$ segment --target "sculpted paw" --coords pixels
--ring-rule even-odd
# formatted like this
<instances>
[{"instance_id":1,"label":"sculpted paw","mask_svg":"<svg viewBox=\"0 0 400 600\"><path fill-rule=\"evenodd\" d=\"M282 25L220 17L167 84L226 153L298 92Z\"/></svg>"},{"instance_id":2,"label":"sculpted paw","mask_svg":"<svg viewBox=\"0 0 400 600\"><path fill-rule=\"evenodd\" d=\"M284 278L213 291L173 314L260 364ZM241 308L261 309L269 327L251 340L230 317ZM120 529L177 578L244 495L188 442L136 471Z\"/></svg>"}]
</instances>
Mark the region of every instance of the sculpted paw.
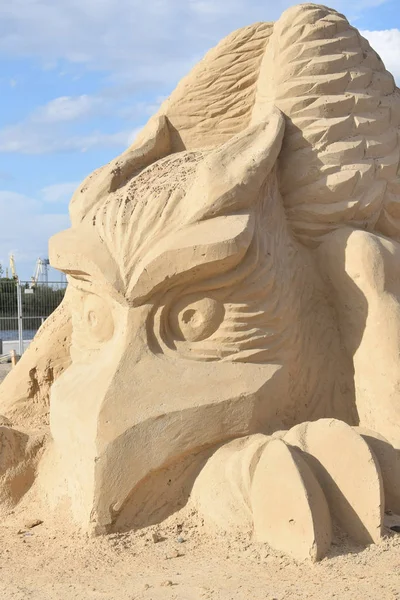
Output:
<instances>
[{"instance_id":1,"label":"sculpted paw","mask_svg":"<svg viewBox=\"0 0 400 600\"><path fill-rule=\"evenodd\" d=\"M305 422L278 436L252 436L229 443L214 454L202 471L193 488L192 498L208 522L226 530L238 529L252 531L256 540L268 543L271 547L284 552L299 560L309 558L314 561L322 558L329 550L332 534L331 519L356 542L362 544L379 543L383 532L384 509L399 510L399 458L394 448L379 434L356 428L334 419L322 419L315 422ZM213 497L208 493L206 486L213 489Z\"/></svg>"}]
</instances>

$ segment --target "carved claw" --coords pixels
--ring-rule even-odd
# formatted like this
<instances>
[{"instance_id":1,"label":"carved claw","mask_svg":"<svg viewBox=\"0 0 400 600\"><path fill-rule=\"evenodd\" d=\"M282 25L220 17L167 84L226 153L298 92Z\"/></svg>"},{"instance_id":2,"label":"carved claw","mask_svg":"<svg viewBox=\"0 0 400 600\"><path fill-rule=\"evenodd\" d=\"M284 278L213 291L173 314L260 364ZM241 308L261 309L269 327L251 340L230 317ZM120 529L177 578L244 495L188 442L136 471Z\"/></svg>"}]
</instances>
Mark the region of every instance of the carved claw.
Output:
<instances>
[{"instance_id":1,"label":"carved claw","mask_svg":"<svg viewBox=\"0 0 400 600\"><path fill-rule=\"evenodd\" d=\"M386 438L379 434L366 428L357 427L353 429L360 435L361 435L371 449L379 464L383 483L385 499L385 510L400 514L400 451L394 448Z\"/></svg>"},{"instance_id":2,"label":"carved claw","mask_svg":"<svg viewBox=\"0 0 400 600\"><path fill-rule=\"evenodd\" d=\"M273 439L266 446L255 471L250 491L250 498L253 515L253 526L256 539L292 556L299 561L309 558L313 561L319 560L325 556L329 549L332 537L331 517L326 499L314 473L301 453L280 439Z\"/></svg>"},{"instance_id":3,"label":"carved claw","mask_svg":"<svg viewBox=\"0 0 400 600\"><path fill-rule=\"evenodd\" d=\"M286 443L299 448L321 484L328 502L332 516L342 529L348 533L354 540L362 544L376 543L381 539L384 513L384 497L383 484L379 464L368 444L354 429L345 423L334 419L322 419L316 422L300 424L289 431L283 439Z\"/></svg>"},{"instance_id":4,"label":"carved claw","mask_svg":"<svg viewBox=\"0 0 400 600\"><path fill-rule=\"evenodd\" d=\"M351 427L345 423L334 419L322 419L315 422L303 423L277 436L252 436L231 442L216 452L200 474L193 488L192 497L199 510L210 523L226 530L238 529L252 531L255 538L299 560L310 558L313 562L327 555L331 541L331 518L354 540L363 544L378 543L382 536L385 504L387 509L398 511L400 504L400 459L396 450L380 434Z\"/></svg>"}]
</instances>

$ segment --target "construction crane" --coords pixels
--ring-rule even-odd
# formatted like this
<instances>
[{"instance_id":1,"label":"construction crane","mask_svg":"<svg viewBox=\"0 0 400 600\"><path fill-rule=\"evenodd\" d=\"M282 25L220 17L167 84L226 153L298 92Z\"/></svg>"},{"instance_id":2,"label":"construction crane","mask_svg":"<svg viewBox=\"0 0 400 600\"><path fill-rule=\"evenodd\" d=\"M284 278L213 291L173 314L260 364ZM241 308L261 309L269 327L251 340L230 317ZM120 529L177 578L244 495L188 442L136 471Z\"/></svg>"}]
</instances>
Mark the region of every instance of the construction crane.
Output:
<instances>
[{"instance_id":1,"label":"construction crane","mask_svg":"<svg viewBox=\"0 0 400 600\"><path fill-rule=\"evenodd\" d=\"M31 278L31 283L30 287L32 288L36 287L37 283L42 276L46 286L48 283L48 268L50 263L48 258L37 258L36 266L34 274Z\"/></svg>"},{"instance_id":2,"label":"construction crane","mask_svg":"<svg viewBox=\"0 0 400 600\"><path fill-rule=\"evenodd\" d=\"M18 281L18 279L19 279L16 271L15 258L13 254L11 253L9 256L9 264L12 277L14 280Z\"/></svg>"}]
</instances>

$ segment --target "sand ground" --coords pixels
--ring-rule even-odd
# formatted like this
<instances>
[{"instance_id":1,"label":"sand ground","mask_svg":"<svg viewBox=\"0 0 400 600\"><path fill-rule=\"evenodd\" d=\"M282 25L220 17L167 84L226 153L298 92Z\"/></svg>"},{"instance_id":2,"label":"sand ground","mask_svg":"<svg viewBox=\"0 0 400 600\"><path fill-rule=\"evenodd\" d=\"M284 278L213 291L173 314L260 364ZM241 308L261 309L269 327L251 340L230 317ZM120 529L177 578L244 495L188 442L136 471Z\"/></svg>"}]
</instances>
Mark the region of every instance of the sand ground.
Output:
<instances>
[{"instance_id":1,"label":"sand ground","mask_svg":"<svg viewBox=\"0 0 400 600\"><path fill-rule=\"evenodd\" d=\"M46 514L38 514L37 519L44 522L31 529L27 528L23 513L12 513L0 527L0 598L6 600L287 600L392 600L400 598L400 535L389 531L380 544L362 548L350 543L346 538L337 536L329 556L318 564L304 563L300 564L244 537L231 537L209 531L194 510L187 507L163 523L141 531L91 538L79 533L66 521L53 523Z\"/></svg>"},{"instance_id":2,"label":"sand ground","mask_svg":"<svg viewBox=\"0 0 400 600\"><path fill-rule=\"evenodd\" d=\"M329 556L318 564L305 563L299 564L245 537L231 537L209 531L193 509L187 507L161 524L141 531L93 538L83 535L66 519L56 523L40 511L35 517L43 523L29 530L23 508L12 513L0 524L0 600L274 600L391 600L400 599L400 535L389 530L380 544L362 548L350 543L346 538L338 533ZM0 382L11 366L0 365ZM400 518L392 516L387 524L400 523Z\"/></svg>"}]
</instances>

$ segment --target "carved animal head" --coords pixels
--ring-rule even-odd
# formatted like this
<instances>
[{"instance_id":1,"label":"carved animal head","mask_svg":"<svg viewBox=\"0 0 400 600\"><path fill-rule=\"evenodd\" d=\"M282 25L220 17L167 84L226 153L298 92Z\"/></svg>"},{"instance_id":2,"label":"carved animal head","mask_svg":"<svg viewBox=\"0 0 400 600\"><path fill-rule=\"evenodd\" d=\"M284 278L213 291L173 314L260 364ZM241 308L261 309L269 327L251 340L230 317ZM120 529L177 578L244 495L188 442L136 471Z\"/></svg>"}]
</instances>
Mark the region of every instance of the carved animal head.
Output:
<instances>
[{"instance_id":1,"label":"carved animal head","mask_svg":"<svg viewBox=\"0 0 400 600\"><path fill-rule=\"evenodd\" d=\"M238 130L238 114L244 115L240 133L229 135L229 126L223 125L222 142L210 147L210 128L205 136L180 134L170 102L138 144L84 183L72 202L72 228L51 240L51 263L68 274L72 289L70 304L73 317L71 365L52 388L51 429L69 483L80 490L74 495L78 519L111 527L150 473L166 467L181 457L235 437L259 431L267 432L318 416L352 419L352 372L341 352L337 325L311 252L297 241L315 247L324 235L346 224L397 235L399 93L377 56L340 14L325 8L307 5L287 11L270 32L264 59L251 61L259 77L248 97L232 92L235 100L228 111ZM239 97L247 110L231 109Z\"/></svg>"},{"instance_id":2,"label":"carved animal head","mask_svg":"<svg viewBox=\"0 0 400 600\"><path fill-rule=\"evenodd\" d=\"M72 478L80 483L76 512L85 521L90 506L96 520L109 528L143 478L189 452L197 451L235 436L279 428L300 420L300 414L329 413L339 396L335 382L339 345L321 284L307 253L294 241L287 225L276 179L276 163L284 132L284 121L279 111L272 111L268 120L253 126L215 150L177 153L155 162L89 209L79 224L51 239L51 263L66 273L73 289L70 299L72 318L71 365L53 386L51 400L51 430L58 449L67 458ZM336 368L322 382L318 376L320 357ZM320 343L334 349L328 361ZM79 449L79 461L71 452L71 448ZM325 338L326 330L333 329L333 336ZM309 356L306 367L301 355Z\"/></svg>"}]
</instances>

